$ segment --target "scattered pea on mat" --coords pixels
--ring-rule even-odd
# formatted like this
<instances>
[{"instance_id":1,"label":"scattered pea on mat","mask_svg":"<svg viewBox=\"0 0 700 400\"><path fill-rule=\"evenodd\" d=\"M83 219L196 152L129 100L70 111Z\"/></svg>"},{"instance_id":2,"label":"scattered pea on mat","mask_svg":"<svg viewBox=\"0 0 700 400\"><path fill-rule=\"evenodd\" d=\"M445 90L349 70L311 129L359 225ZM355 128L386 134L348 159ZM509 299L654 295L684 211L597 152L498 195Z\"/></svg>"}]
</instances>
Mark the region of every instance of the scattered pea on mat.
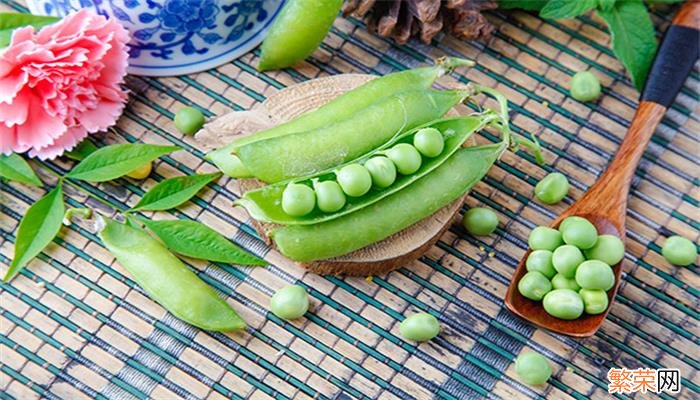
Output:
<instances>
[{"instance_id":1,"label":"scattered pea on mat","mask_svg":"<svg viewBox=\"0 0 700 400\"><path fill-rule=\"evenodd\" d=\"M597 100L601 93L601 87L600 82L594 74L588 71L579 71L571 78L570 85L570 95L576 100L584 102Z\"/></svg>"},{"instance_id":2,"label":"scattered pea on mat","mask_svg":"<svg viewBox=\"0 0 700 400\"><path fill-rule=\"evenodd\" d=\"M301 317L308 311L309 305L308 295L305 289L299 285L291 285L284 287L275 292L270 301L270 311L278 317L282 319L293 320Z\"/></svg>"},{"instance_id":3,"label":"scattered pea on mat","mask_svg":"<svg viewBox=\"0 0 700 400\"><path fill-rule=\"evenodd\" d=\"M499 222L496 213L489 209L481 207L477 207L471 209L466 212L463 218L462 223L465 229L471 234L477 236L485 236L489 235L495 231Z\"/></svg>"},{"instance_id":4,"label":"scattered pea on mat","mask_svg":"<svg viewBox=\"0 0 700 400\"><path fill-rule=\"evenodd\" d=\"M550 378L552 371L549 363L545 357L535 352L525 352L520 354L515 361L515 369L516 373L522 382L529 385L542 385Z\"/></svg>"},{"instance_id":5,"label":"scattered pea on mat","mask_svg":"<svg viewBox=\"0 0 700 400\"><path fill-rule=\"evenodd\" d=\"M662 254L669 263L680 266L687 266L693 264L697 257L697 248L695 244L688 239L677 235L667 238L662 248Z\"/></svg>"},{"instance_id":6,"label":"scattered pea on mat","mask_svg":"<svg viewBox=\"0 0 700 400\"><path fill-rule=\"evenodd\" d=\"M176 113L174 119L174 124L177 130L182 133L188 135L192 135L201 129L205 122L205 119L202 113L198 109L188 106L186 106L179 109Z\"/></svg>"},{"instance_id":7,"label":"scattered pea on mat","mask_svg":"<svg viewBox=\"0 0 700 400\"><path fill-rule=\"evenodd\" d=\"M569 188L569 182L565 175L558 172L554 172L549 174L537 183L534 189L534 193L537 198L544 203L550 205L558 203L567 195Z\"/></svg>"},{"instance_id":8,"label":"scattered pea on mat","mask_svg":"<svg viewBox=\"0 0 700 400\"><path fill-rule=\"evenodd\" d=\"M152 170L152 163L150 162L145 164L126 174L126 176L134 179L141 180L146 179L150 174Z\"/></svg>"},{"instance_id":9,"label":"scattered pea on mat","mask_svg":"<svg viewBox=\"0 0 700 400\"><path fill-rule=\"evenodd\" d=\"M436 317L428 313L421 312L412 315L403 320L399 326L399 330L402 336L406 339L419 342L429 341L438 335L440 331L440 325Z\"/></svg>"}]
</instances>

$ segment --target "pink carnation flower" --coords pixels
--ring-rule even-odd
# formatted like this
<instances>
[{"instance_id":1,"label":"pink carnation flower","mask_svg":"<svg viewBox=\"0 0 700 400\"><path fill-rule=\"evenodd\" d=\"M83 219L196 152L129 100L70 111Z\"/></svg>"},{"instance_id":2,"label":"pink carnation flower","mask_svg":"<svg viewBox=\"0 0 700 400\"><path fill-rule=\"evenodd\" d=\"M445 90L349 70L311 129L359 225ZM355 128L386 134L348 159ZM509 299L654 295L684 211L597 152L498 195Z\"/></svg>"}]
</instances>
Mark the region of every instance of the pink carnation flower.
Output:
<instances>
[{"instance_id":1,"label":"pink carnation flower","mask_svg":"<svg viewBox=\"0 0 700 400\"><path fill-rule=\"evenodd\" d=\"M119 23L83 9L35 32L33 26L14 30L10 46L0 52L0 154L29 152L30 155L45 159L53 158L72 148L90 133L103 130L113 125L121 114L127 98L127 92L121 86L126 74L128 33Z\"/></svg>"}]
</instances>

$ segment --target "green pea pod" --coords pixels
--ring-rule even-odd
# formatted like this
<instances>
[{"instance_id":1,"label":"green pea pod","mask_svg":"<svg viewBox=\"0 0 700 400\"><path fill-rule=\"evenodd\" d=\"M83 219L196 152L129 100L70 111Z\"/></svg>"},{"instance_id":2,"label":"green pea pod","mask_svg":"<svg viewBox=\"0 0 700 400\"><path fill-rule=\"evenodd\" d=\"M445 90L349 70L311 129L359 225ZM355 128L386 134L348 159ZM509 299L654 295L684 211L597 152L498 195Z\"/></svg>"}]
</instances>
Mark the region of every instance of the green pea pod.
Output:
<instances>
[{"instance_id":1,"label":"green pea pod","mask_svg":"<svg viewBox=\"0 0 700 400\"><path fill-rule=\"evenodd\" d=\"M243 145L257 141L318 128L347 119L359 111L373 104L381 98L408 90L429 88L437 78L460 66L470 67L476 64L472 60L449 57L444 57L437 60L435 65L392 73L372 80L332 100L315 110L304 114L289 121L259 132L255 134L237 139L227 146L209 153L206 158L213 163L227 175L235 177L246 177L246 172L237 157L231 154L235 149Z\"/></svg>"},{"instance_id":2,"label":"green pea pod","mask_svg":"<svg viewBox=\"0 0 700 400\"><path fill-rule=\"evenodd\" d=\"M117 222L110 219L104 219L105 227L99 234L104 244L120 263L133 277L136 282L145 289L149 296L178 318L202 329L214 331L231 331L245 328L246 324L228 304L210 287L185 266L183 262L168 251L164 245L143 231Z\"/></svg>"},{"instance_id":3,"label":"green pea pod","mask_svg":"<svg viewBox=\"0 0 700 400\"><path fill-rule=\"evenodd\" d=\"M355 212L338 218L312 225L290 225L275 229L271 232L271 236L281 253L293 260L306 262L337 257L351 252L388 237L432 214L460 197L484 177L495 161L507 147L507 141L499 144L462 148L456 152L437 168L408 186L370 205Z\"/></svg>"},{"instance_id":4,"label":"green pea pod","mask_svg":"<svg viewBox=\"0 0 700 400\"><path fill-rule=\"evenodd\" d=\"M459 90L425 90L421 89L402 92L382 99L351 117L338 123L307 131L255 142L242 146L234 151L248 171L255 177L267 183L273 183L297 177L311 175L354 159L380 146L402 132L439 118L455 105L461 102L473 92L469 89Z\"/></svg>"},{"instance_id":5,"label":"green pea pod","mask_svg":"<svg viewBox=\"0 0 700 400\"><path fill-rule=\"evenodd\" d=\"M411 143L413 137L418 130L429 126L438 129L446 137L444 150L437 158L425 158L419 170L412 175L399 175L394 183L386 188L380 188L374 187L367 195L359 197L348 197L345 206L336 212L330 213L324 213L317 208L310 213L303 216L291 216L282 209L282 195L288 183L283 182L266 186L262 188L246 192L243 197L234 203L245 207L252 217L261 221L286 225L303 224L313 224L337 218L368 206L395 192L404 188L435 169L457 151L472 133L481 129L493 120L494 114L490 113L470 116L451 117L431 122L404 133L375 150L356 159L350 163L362 163L383 150L388 148L399 142ZM294 182L310 184L315 180L321 181L335 179L335 171L342 166L338 166L332 171L326 171L322 173L300 179L295 179Z\"/></svg>"}]
</instances>

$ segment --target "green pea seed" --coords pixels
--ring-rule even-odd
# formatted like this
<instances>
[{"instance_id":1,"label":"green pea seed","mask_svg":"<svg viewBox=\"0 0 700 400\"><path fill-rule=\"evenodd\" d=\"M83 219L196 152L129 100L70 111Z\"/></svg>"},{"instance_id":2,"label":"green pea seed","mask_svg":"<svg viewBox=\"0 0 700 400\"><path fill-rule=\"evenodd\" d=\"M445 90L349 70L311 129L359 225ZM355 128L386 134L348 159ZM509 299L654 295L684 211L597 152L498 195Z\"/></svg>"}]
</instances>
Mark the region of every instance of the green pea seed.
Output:
<instances>
[{"instance_id":1,"label":"green pea seed","mask_svg":"<svg viewBox=\"0 0 700 400\"><path fill-rule=\"evenodd\" d=\"M580 264L575 273L575 278L578 285L586 289L598 289L606 291L612 288L615 283L615 277L612 268L604 262L597 260L589 260Z\"/></svg>"},{"instance_id":2,"label":"green pea seed","mask_svg":"<svg viewBox=\"0 0 700 400\"><path fill-rule=\"evenodd\" d=\"M607 309L608 305L608 297L606 292L602 290L593 290L584 288L578 292L582 299L584 303L584 309L587 314L598 314L603 313Z\"/></svg>"},{"instance_id":3,"label":"green pea seed","mask_svg":"<svg viewBox=\"0 0 700 400\"><path fill-rule=\"evenodd\" d=\"M334 181L323 181L314 183L314 189L318 206L321 211L328 213L334 212L340 210L346 204L346 197L339 184Z\"/></svg>"},{"instance_id":4,"label":"green pea seed","mask_svg":"<svg viewBox=\"0 0 700 400\"><path fill-rule=\"evenodd\" d=\"M543 307L547 313L557 318L568 320L572 320L581 316L584 310L584 304L582 299L577 292L569 289L556 289L547 293L543 299Z\"/></svg>"},{"instance_id":5,"label":"green pea seed","mask_svg":"<svg viewBox=\"0 0 700 400\"><path fill-rule=\"evenodd\" d=\"M570 82L570 95L575 99L579 101L594 101L601 95L601 87L600 82L596 76L592 73L587 71L580 71L573 76Z\"/></svg>"},{"instance_id":6,"label":"green pea seed","mask_svg":"<svg viewBox=\"0 0 700 400\"><path fill-rule=\"evenodd\" d=\"M387 188L395 182L397 173L395 164L388 158L383 156L381 157L374 157L368 160L364 165L370 173L374 185L380 188Z\"/></svg>"},{"instance_id":7,"label":"green pea seed","mask_svg":"<svg viewBox=\"0 0 700 400\"><path fill-rule=\"evenodd\" d=\"M553 253L548 250L536 250L531 252L526 260L526 267L527 271L537 271L541 273L549 279L556 275L556 271L552 263L552 257Z\"/></svg>"},{"instance_id":8,"label":"green pea seed","mask_svg":"<svg viewBox=\"0 0 700 400\"><path fill-rule=\"evenodd\" d=\"M666 239L662 248L662 254L667 261L672 264L682 266L687 266L693 264L697 257L697 249L695 244L688 239L680 236L675 235Z\"/></svg>"},{"instance_id":9,"label":"green pea seed","mask_svg":"<svg viewBox=\"0 0 700 400\"><path fill-rule=\"evenodd\" d=\"M581 288L576 282L575 278L568 278L563 275L558 273L552 278L551 282L553 289L568 289L576 291L579 291Z\"/></svg>"},{"instance_id":10,"label":"green pea seed","mask_svg":"<svg viewBox=\"0 0 700 400\"><path fill-rule=\"evenodd\" d=\"M387 151L387 155L396 166L398 172L404 175L409 175L415 173L420 167L423 161L417 149L408 143L399 143Z\"/></svg>"},{"instance_id":11,"label":"green pea seed","mask_svg":"<svg viewBox=\"0 0 700 400\"><path fill-rule=\"evenodd\" d=\"M350 164L340 169L337 173L337 180L342 189L348 196L357 197L364 195L370 190L372 183L372 179L368 169L359 164Z\"/></svg>"},{"instance_id":12,"label":"green pea seed","mask_svg":"<svg viewBox=\"0 0 700 400\"><path fill-rule=\"evenodd\" d=\"M419 342L427 341L432 339L438 335L440 331L440 325L436 317L428 313L422 312L411 315L403 320L399 326L399 330L402 336L407 339Z\"/></svg>"},{"instance_id":13,"label":"green pea seed","mask_svg":"<svg viewBox=\"0 0 700 400\"><path fill-rule=\"evenodd\" d=\"M308 295L305 289L299 285L290 285L280 289L271 297L270 304L270 309L273 314L282 319L290 320L300 318L308 311L309 303Z\"/></svg>"},{"instance_id":14,"label":"green pea seed","mask_svg":"<svg viewBox=\"0 0 700 400\"><path fill-rule=\"evenodd\" d=\"M623 259L624 255L624 245L621 239L614 235L606 234L604 235L599 235L595 245L589 249L585 250L584 253L587 259L591 260L592 259L602 261L611 266L615 265Z\"/></svg>"},{"instance_id":15,"label":"green pea seed","mask_svg":"<svg viewBox=\"0 0 700 400\"><path fill-rule=\"evenodd\" d=\"M553 172L544 177L543 179L538 182L534 189L535 196L541 201L546 204L555 204L561 201L566 195L568 193L569 187L568 179L561 173L557 172Z\"/></svg>"},{"instance_id":16,"label":"green pea seed","mask_svg":"<svg viewBox=\"0 0 700 400\"><path fill-rule=\"evenodd\" d=\"M284 189L282 197L282 208L284 212L292 216L302 216L311 212L315 206L315 197L314 190L307 185L301 184L291 183Z\"/></svg>"},{"instance_id":17,"label":"green pea seed","mask_svg":"<svg viewBox=\"0 0 700 400\"><path fill-rule=\"evenodd\" d=\"M538 271L530 271L523 276L518 283L518 291L526 298L537 301L541 300L548 292L552 290L552 286L548 278Z\"/></svg>"},{"instance_id":18,"label":"green pea seed","mask_svg":"<svg viewBox=\"0 0 700 400\"><path fill-rule=\"evenodd\" d=\"M557 272L568 278L574 278L578 266L585 261L583 254L578 248L572 245L562 245L553 251L552 259L552 263Z\"/></svg>"},{"instance_id":19,"label":"green pea seed","mask_svg":"<svg viewBox=\"0 0 700 400\"><path fill-rule=\"evenodd\" d=\"M558 230L544 226L540 226L533 229L528 238L528 244L531 249L536 250L546 250L553 251L558 247L563 244L562 235Z\"/></svg>"},{"instance_id":20,"label":"green pea seed","mask_svg":"<svg viewBox=\"0 0 700 400\"><path fill-rule=\"evenodd\" d=\"M477 236L487 236L494 232L498 225L498 218L495 212L487 208L477 207L478 208L473 208L467 211L464 216L462 222L465 229L471 234Z\"/></svg>"},{"instance_id":21,"label":"green pea seed","mask_svg":"<svg viewBox=\"0 0 700 400\"><path fill-rule=\"evenodd\" d=\"M549 363L545 357L537 353L531 352L525 352L518 356L515 362L515 371L521 381L526 384L531 385L542 385L550 378L552 371Z\"/></svg>"},{"instance_id":22,"label":"green pea seed","mask_svg":"<svg viewBox=\"0 0 700 400\"><path fill-rule=\"evenodd\" d=\"M425 156L431 158L436 157L441 154L444 149L444 145L445 145L443 137L439 130L435 128L422 128L414 136L413 144L418 151Z\"/></svg>"},{"instance_id":23,"label":"green pea seed","mask_svg":"<svg viewBox=\"0 0 700 400\"><path fill-rule=\"evenodd\" d=\"M174 124L177 130L184 134L191 135L197 132L205 124L205 119L203 115L199 110L188 106L178 109L174 118Z\"/></svg>"},{"instance_id":24,"label":"green pea seed","mask_svg":"<svg viewBox=\"0 0 700 400\"><path fill-rule=\"evenodd\" d=\"M567 244L573 245L582 250L588 249L594 246L598 237L597 231L594 225L589 221L580 217L569 217L562 222L562 226L560 228L564 242Z\"/></svg>"}]
</instances>

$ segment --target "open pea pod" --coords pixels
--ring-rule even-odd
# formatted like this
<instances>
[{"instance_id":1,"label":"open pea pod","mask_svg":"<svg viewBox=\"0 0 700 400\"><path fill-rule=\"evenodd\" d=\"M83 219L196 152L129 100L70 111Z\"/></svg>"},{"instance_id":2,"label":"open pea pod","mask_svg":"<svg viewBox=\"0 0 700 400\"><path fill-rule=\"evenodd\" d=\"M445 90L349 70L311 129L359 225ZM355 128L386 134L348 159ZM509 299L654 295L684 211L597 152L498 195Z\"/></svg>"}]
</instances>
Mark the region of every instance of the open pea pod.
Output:
<instances>
[{"instance_id":1,"label":"open pea pod","mask_svg":"<svg viewBox=\"0 0 700 400\"><path fill-rule=\"evenodd\" d=\"M291 216L282 209L282 196L286 186L291 182L311 184L315 180L323 181L335 179L335 171L341 169L342 165L315 175L269 185L259 189L249 191L240 199L234 203L245 207L252 217L261 221L286 225L302 225L313 224L337 218L368 206L410 185L417 180L434 170L447 160L452 154L458 150L471 134L483 128L496 118L494 113L488 112L481 114L446 118L433 121L406 132L389 141L380 147L343 165L353 163L361 163L398 143L406 142L411 143L416 132L422 128L431 127L438 129L445 138L445 148L439 156L434 158L424 158L419 170L409 175L398 175L394 183L386 188L373 187L367 194L359 197L348 197L344 207L334 213L326 213L316 208L311 212L303 216Z\"/></svg>"}]
</instances>

